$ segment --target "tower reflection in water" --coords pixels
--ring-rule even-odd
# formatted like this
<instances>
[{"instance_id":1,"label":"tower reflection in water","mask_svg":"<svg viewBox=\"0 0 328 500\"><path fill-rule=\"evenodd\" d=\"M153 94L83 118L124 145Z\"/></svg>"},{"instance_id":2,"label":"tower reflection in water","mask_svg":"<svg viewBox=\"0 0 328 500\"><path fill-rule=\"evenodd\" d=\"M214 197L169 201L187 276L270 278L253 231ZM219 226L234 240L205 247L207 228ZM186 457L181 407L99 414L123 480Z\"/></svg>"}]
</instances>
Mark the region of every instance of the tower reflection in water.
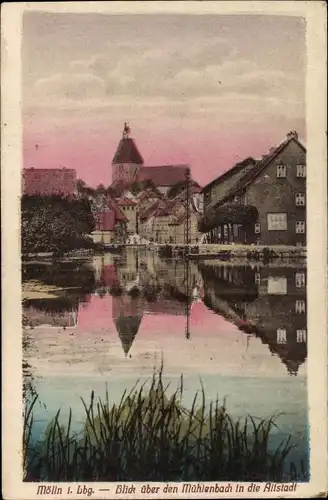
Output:
<instances>
[{"instance_id":1,"label":"tower reflection in water","mask_svg":"<svg viewBox=\"0 0 328 500\"><path fill-rule=\"evenodd\" d=\"M250 264L231 265L224 262L212 261L198 264L194 261L160 259L155 253L130 250L118 256L109 255L96 256L89 263L72 268L64 277L67 288L72 283L83 283L80 291L67 289L64 295L46 300L38 300L32 299L23 303L23 311L27 324L34 327L42 324L72 328L78 326L78 312L80 307L87 307L91 294L103 297L108 294L112 296L112 319L120 339L125 356L129 355L132 345L138 334L144 315L164 315L185 316L185 330L175 334L184 334L192 343L192 324L190 317L194 303L201 300L210 311L223 317L238 327L245 335L258 337L268 348L270 353L278 356L290 374L297 374L300 366L307 358L307 348L306 267L303 263L278 265L273 263L268 265ZM61 273L57 269L52 276L53 284L62 283ZM89 281L91 269L93 274L93 280ZM87 281L88 287L83 286Z\"/></svg>"}]
</instances>

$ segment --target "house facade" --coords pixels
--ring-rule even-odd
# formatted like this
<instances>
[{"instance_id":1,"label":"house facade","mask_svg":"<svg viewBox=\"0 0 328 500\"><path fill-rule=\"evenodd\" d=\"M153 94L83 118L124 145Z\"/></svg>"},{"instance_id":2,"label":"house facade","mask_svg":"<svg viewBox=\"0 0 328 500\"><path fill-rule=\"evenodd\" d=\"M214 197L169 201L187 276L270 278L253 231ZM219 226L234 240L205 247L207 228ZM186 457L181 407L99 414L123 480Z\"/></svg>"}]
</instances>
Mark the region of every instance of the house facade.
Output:
<instances>
[{"instance_id":1,"label":"house facade","mask_svg":"<svg viewBox=\"0 0 328 500\"><path fill-rule=\"evenodd\" d=\"M248 159L237 165L204 188L204 214L200 226L201 230L206 233L207 243L235 243L269 245L283 245L306 246L306 149L299 140L296 132L290 132L285 140L277 147L273 149L259 161Z\"/></svg>"},{"instance_id":2,"label":"house facade","mask_svg":"<svg viewBox=\"0 0 328 500\"><path fill-rule=\"evenodd\" d=\"M91 235L93 239L94 243L99 243L103 245L109 245L121 243L125 243L127 236L127 225L129 221L115 201L107 197L103 197L102 199L94 201L92 208L95 221L95 228Z\"/></svg>"},{"instance_id":3,"label":"house facade","mask_svg":"<svg viewBox=\"0 0 328 500\"><path fill-rule=\"evenodd\" d=\"M186 212L179 217L175 218L169 225L169 243L174 244L181 245L185 245L185 227L187 223ZM191 206L190 210L189 221L189 244L196 244L200 243L202 235L198 229L200 216Z\"/></svg>"}]
</instances>

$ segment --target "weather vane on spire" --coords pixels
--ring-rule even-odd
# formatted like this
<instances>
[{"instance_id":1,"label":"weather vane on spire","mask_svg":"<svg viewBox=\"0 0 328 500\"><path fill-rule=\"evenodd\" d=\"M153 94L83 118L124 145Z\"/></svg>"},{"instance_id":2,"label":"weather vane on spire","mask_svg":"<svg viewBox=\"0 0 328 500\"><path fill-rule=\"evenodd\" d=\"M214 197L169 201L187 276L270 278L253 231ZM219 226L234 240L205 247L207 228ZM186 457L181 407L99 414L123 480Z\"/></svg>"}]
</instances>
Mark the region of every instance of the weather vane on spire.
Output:
<instances>
[{"instance_id":1,"label":"weather vane on spire","mask_svg":"<svg viewBox=\"0 0 328 500\"><path fill-rule=\"evenodd\" d=\"M131 132L130 125L129 127L129 122L126 122L124 123L123 138L128 138Z\"/></svg>"}]
</instances>

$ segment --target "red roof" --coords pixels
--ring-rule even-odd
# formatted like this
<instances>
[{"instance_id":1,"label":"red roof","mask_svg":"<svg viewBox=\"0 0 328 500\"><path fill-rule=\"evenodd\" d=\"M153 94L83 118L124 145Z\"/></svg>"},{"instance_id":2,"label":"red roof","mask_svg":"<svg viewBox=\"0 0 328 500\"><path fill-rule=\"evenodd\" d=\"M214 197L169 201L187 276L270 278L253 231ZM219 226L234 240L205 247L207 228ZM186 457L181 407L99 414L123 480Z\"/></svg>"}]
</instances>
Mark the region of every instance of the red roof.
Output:
<instances>
[{"instance_id":1,"label":"red roof","mask_svg":"<svg viewBox=\"0 0 328 500\"><path fill-rule=\"evenodd\" d=\"M122 211L118 206L116 200L115 202L112 198L108 198L108 206L115 214L116 221L127 222L129 221Z\"/></svg>"},{"instance_id":2,"label":"red roof","mask_svg":"<svg viewBox=\"0 0 328 500\"><path fill-rule=\"evenodd\" d=\"M121 198L115 201L118 206L134 206L137 204L134 201L128 198Z\"/></svg>"},{"instance_id":3,"label":"red roof","mask_svg":"<svg viewBox=\"0 0 328 500\"><path fill-rule=\"evenodd\" d=\"M144 162L142 157L133 139L128 137L125 137L121 139L116 152L113 159L113 164L126 163L131 163L138 164L142 165Z\"/></svg>"},{"instance_id":4,"label":"red roof","mask_svg":"<svg viewBox=\"0 0 328 500\"><path fill-rule=\"evenodd\" d=\"M98 210L95 214L96 230L105 231L113 231L117 222L128 222L127 218L122 211L117 205L117 204L112 198L108 197L105 203L102 208Z\"/></svg>"},{"instance_id":5,"label":"red roof","mask_svg":"<svg viewBox=\"0 0 328 500\"><path fill-rule=\"evenodd\" d=\"M170 187L182 181L186 181L186 172L189 167L186 165L165 165L161 166L156 166L142 167L138 174L138 181L148 180L146 179L152 180L155 186L159 186Z\"/></svg>"},{"instance_id":6,"label":"red roof","mask_svg":"<svg viewBox=\"0 0 328 500\"><path fill-rule=\"evenodd\" d=\"M105 231L113 231L115 227L116 220L115 218L115 214L112 210L107 212L100 212L96 213L95 219L96 223L96 230Z\"/></svg>"},{"instance_id":7,"label":"red roof","mask_svg":"<svg viewBox=\"0 0 328 500\"><path fill-rule=\"evenodd\" d=\"M29 195L38 195L49 196L55 194L60 194L66 196L71 196L77 194L77 182L76 171L73 169L68 169L64 168L60 169L45 169L23 168L23 193Z\"/></svg>"}]
</instances>

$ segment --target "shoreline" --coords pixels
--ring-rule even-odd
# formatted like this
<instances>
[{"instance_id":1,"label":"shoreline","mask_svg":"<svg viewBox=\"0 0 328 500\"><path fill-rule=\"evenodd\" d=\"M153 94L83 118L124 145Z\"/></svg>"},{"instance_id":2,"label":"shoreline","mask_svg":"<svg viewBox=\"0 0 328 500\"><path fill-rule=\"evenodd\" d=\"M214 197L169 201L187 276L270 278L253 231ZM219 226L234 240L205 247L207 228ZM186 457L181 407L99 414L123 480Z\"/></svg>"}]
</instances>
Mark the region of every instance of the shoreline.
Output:
<instances>
[{"instance_id":1,"label":"shoreline","mask_svg":"<svg viewBox=\"0 0 328 500\"><path fill-rule=\"evenodd\" d=\"M204 259L215 259L222 260L231 259L236 257L241 259L250 260L271 259L269 260L280 259L306 259L307 255L307 247L300 247L281 245L275 245L265 246L225 244L207 244L205 245L188 245L188 257L191 259L203 260ZM24 255L22 257L22 263L29 263L36 258L49 258L58 260L69 259L71 260L91 257L98 254L105 253L114 253L130 249L135 250L145 250L149 252L157 252L161 253L166 250L172 256L178 256L183 257L187 245L167 244L154 244L150 246L142 245L115 245L115 247L82 251L79 250L68 252L61 256L56 257L53 252L42 252Z\"/></svg>"}]
</instances>

